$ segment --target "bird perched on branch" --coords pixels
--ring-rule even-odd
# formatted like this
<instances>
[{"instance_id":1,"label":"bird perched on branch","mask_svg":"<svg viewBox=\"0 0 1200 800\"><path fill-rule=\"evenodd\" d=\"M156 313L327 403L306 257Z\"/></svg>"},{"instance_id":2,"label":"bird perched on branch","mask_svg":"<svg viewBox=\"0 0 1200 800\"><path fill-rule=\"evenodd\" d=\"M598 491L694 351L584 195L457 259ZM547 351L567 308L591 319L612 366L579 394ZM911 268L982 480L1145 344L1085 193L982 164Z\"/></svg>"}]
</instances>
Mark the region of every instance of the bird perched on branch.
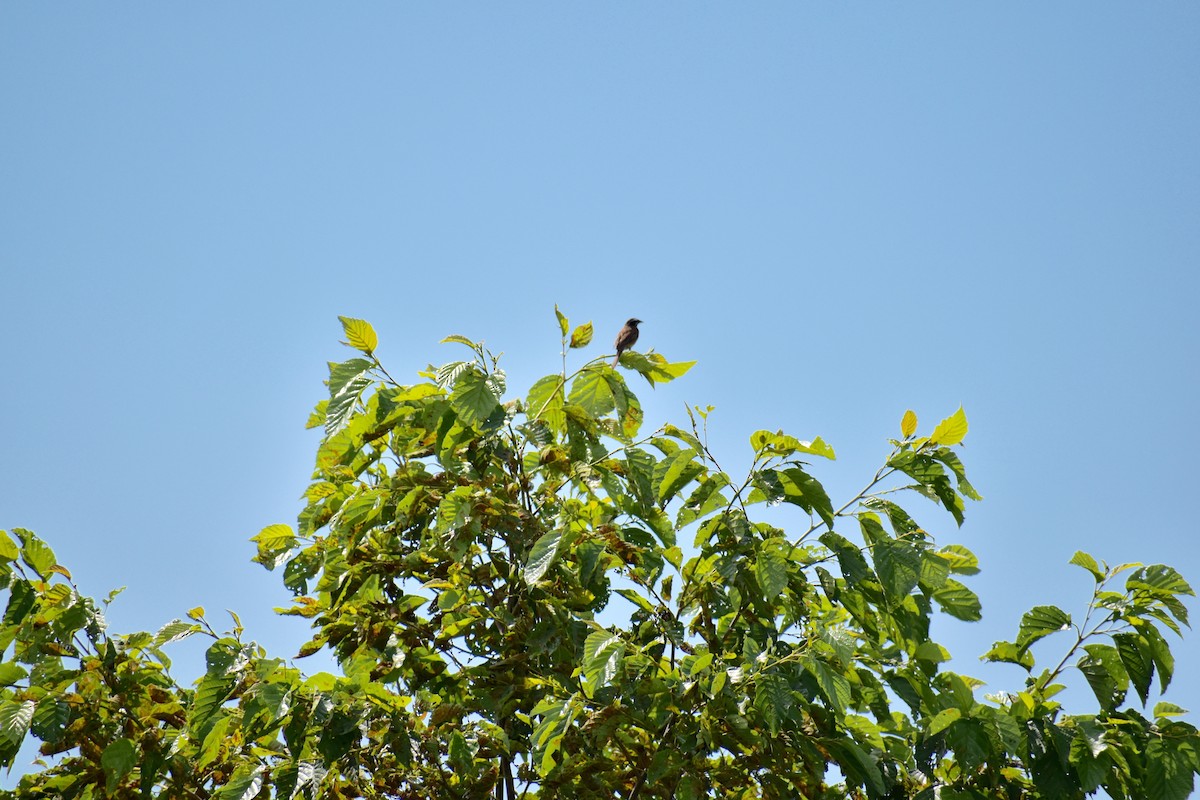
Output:
<instances>
[{"instance_id":1,"label":"bird perched on branch","mask_svg":"<svg viewBox=\"0 0 1200 800\"><path fill-rule=\"evenodd\" d=\"M629 318L619 333L615 341L616 356L613 362L613 368L618 365L621 354L632 347L637 342L639 335L638 325L643 321L636 318Z\"/></svg>"}]
</instances>

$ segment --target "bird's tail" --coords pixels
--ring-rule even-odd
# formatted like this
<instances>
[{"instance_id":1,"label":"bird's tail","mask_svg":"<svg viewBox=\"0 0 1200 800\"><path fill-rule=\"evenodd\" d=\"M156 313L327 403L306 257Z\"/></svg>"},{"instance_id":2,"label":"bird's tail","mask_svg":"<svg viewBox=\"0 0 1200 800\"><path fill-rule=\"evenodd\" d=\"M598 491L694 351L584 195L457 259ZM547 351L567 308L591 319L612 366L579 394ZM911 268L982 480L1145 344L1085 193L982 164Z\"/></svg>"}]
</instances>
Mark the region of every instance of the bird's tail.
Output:
<instances>
[{"instance_id":1,"label":"bird's tail","mask_svg":"<svg viewBox=\"0 0 1200 800\"><path fill-rule=\"evenodd\" d=\"M615 368L618 366L620 357L620 353L618 353L614 358L613 362L612 363L612 367Z\"/></svg>"}]
</instances>

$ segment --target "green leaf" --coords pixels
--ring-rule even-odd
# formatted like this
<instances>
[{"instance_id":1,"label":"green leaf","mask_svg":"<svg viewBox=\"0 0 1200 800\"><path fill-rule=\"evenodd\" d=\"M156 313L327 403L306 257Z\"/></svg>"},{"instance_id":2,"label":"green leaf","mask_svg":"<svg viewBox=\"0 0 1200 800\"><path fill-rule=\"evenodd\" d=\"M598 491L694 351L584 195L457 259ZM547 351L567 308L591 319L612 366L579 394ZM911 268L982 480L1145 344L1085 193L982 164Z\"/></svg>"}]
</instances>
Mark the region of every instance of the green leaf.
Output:
<instances>
[{"instance_id":1,"label":"green leaf","mask_svg":"<svg viewBox=\"0 0 1200 800\"><path fill-rule=\"evenodd\" d=\"M15 684L28 676L27 670L16 663L8 662L0 665L0 686L11 686Z\"/></svg>"},{"instance_id":2,"label":"green leaf","mask_svg":"<svg viewBox=\"0 0 1200 800\"><path fill-rule=\"evenodd\" d=\"M499 408L499 400L490 381L483 375L473 368L462 372L454 383L454 388L450 396L450 404L464 424L477 429Z\"/></svg>"},{"instance_id":3,"label":"green leaf","mask_svg":"<svg viewBox=\"0 0 1200 800\"><path fill-rule=\"evenodd\" d=\"M0 530L0 559L7 561L13 561L17 559L19 555L19 550L16 544L5 530Z\"/></svg>"},{"instance_id":4,"label":"green leaf","mask_svg":"<svg viewBox=\"0 0 1200 800\"><path fill-rule=\"evenodd\" d=\"M577 327L572 333L569 344L570 348L581 348L586 346L592 341L593 335L593 326L590 321Z\"/></svg>"},{"instance_id":5,"label":"green leaf","mask_svg":"<svg viewBox=\"0 0 1200 800\"><path fill-rule=\"evenodd\" d=\"M978 559L971 551L962 545L953 544L944 547L937 551L939 556L949 561L951 572L964 575L973 575L979 573Z\"/></svg>"},{"instance_id":6,"label":"green leaf","mask_svg":"<svg viewBox=\"0 0 1200 800\"><path fill-rule=\"evenodd\" d=\"M792 704L791 694L785 681L779 676L773 673L766 673L758 677L754 703L757 710L766 724L768 732L773 736L778 736L782 724Z\"/></svg>"},{"instance_id":7,"label":"green leaf","mask_svg":"<svg viewBox=\"0 0 1200 800\"><path fill-rule=\"evenodd\" d=\"M361 359L353 359L346 362L330 365L331 374L329 383L330 399L326 409L325 428L326 436L330 437L345 427L356 408L364 389L371 384L371 379L366 373L372 366L371 362Z\"/></svg>"},{"instance_id":8,"label":"green leaf","mask_svg":"<svg viewBox=\"0 0 1200 800\"><path fill-rule=\"evenodd\" d=\"M767 601L774 601L788 584L788 562L778 547L778 543L786 543L781 539L770 539L763 542L758 549L758 556L755 568L758 582Z\"/></svg>"},{"instance_id":9,"label":"green leaf","mask_svg":"<svg viewBox=\"0 0 1200 800\"><path fill-rule=\"evenodd\" d=\"M557 559L560 546L564 537L564 532L556 530L548 533L540 537L531 550L525 566L524 575L526 582L531 585L538 583Z\"/></svg>"},{"instance_id":10,"label":"green leaf","mask_svg":"<svg viewBox=\"0 0 1200 800\"><path fill-rule=\"evenodd\" d=\"M785 501L799 506L809 513L817 513L831 529L833 524L833 506L821 483L798 467L775 471L783 488Z\"/></svg>"},{"instance_id":11,"label":"green leaf","mask_svg":"<svg viewBox=\"0 0 1200 800\"><path fill-rule=\"evenodd\" d=\"M552 431L561 432L565 429L566 419L564 409L565 395L561 375L548 375L537 381L530 390L526 404L526 410L531 421L536 420L543 421Z\"/></svg>"},{"instance_id":12,"label":"green leaf","mask_svg":"<svg viewBox=\"0 0 1200 800\"><path fill-rule=\"evenodd\" d=\"M815 455L836 461L836 455L832 447L823 441L819 436L810 442L799 440L780 431L772 432L765 430L760 430L752 434L750 440L752 447L759 456L766 456L787 457L799 453Z\"/></svg>"},{"instance_id":13,"label":"green leaf","mask_svg":"<svg viewBox=\"0 0 1200 800\"><path fill-rule=\"evenodd\" d=\"M568 318L561 312L556 303L555 308L555 312L560 328L561 334L565 337L569 329L569 325Z\"/></svg>"},{"instance_id":14,"label":"green leaf","mask_svg":"<svg viewBox=\"0 0 1200 800\"><path fill-rule=\"evenodd\" d=\"M944 584L933 592L933 597L943 611L958 619L966 621L979 621L982 617L980 600L974 592L961 583L953 579L947 579Z\"/></svg>"},{"instance_id":15,"label":"green leaf","mask_svg":"<svg viewBox=\"0 0 1200 800\"><path fill-rule=\"evenodd\" d=\"M962 406L956 412L939 423L930 437L930 443L937 445L952 446L960 443L968 432L968 425L966 416Z\"/></svg>"},{"instance_id":16,"label":"green leaf","mask_svg":"<svg viewBox=\"0 0 1200 800\"><path fill-rule=\"evenodd\" d=\"M47 696L39 700L31 722L31 729L36 736L46 742L55 742L60 739L71 717L71 710L69 704L52 696Z\"/></svg>"},{"instance_id":17,"label":"green leaf","mask_svg":"<svg viewBox=\"0 0 1200 800\"><path fill-rule=\"evenodd\" d=\"M137 754L135 744L130 740L122 737L106 747L101 756L101 762L106 778L106 793L113 794L123 778L131 772L137 763Z\"/></svg>"},{"instance_id":18,"label":"green leaf","mask_svg":"<svg viewBox=\"0 0 1200 800\"><path fill-rule=\"evenodd\" d=\"M953 750L957 760L962 769L968 772L973 772L987 762L992 755L992 743L983 727L973 719L962 719L956 724L949 727L946 731L947 742Z\"/></svg>"},{"instance_id":19,"label":"green leaf","mask_svg":"<svg viewBox=\"0 0 1200 800\"><path fill-rule=\"evenodd\" d=\"M1116 648L1105 644L1090 644L1084 646L1086 653L1079 661L1077 665L1087 681L1099 703L1101 710L1111 712L1124 702L1129 684L1128 675Z\"/></svg>"},{"instance_id":20,"label":"green leaf","mask_svg":"<svg viewBox=\"0 0 1200 800\"><path fill-rule=\"evenodd\" d=\"M339 316L342 325L347 338L348 345L369 355L374 351L378 343L377 335L370 324L363 320Z\"/></svg>"},{"instance_id":21,"label":"green leaf","mask_svg":"<svg viewBox=\"0 0 1200 800\"><path fill-rule=\"evenodd\" d=\"M160 628L154 638L154 647L160 647L184 639L203 630L201 626L195 623L189 623L176 619Z\"/></svg>"},{"instance_id":22,"label":"green leaf","mask_svg":"<svg viewBox=\"0 0 1200 800\"><path fill-rule=\"evenodd\" d=\"M258 795L262 788L263 781L262 776L264 765L248 762L238 766L234 771L228 782L213 796L215 800L249 800Z\"/></svg>"},{"instance_id":23,"label":"green leaf","mask_svg":"<svg viewBox=\"0 0 1200 800\"><path fill-rule=\"evenodd\" d=\"M0 736L14 746L19 746L23 740L29 728L35 709L35 704L32 700L17 701L9 699L0 701Z\"/></svg>"},{"instance_id":24,"label":"green leaf","mask_svg":"<svg viewBox=\"0 0 1200 800\"><path fill-rule=\"evenodd\" d=\"M680 449L657 464L654 471L654 481L657 486L657 494L659 502L664 505L672 499L683 488L703 472L703 465L697 462L697 453L690 449Z\"/></svg>"},{"instance_id":25,"label":"green leaf","mask_svg":"<svg viewBox=\"0 0 1200 800\"><path fill-rule=\"evenodd\" d=\"M583 674L593 692L609 683L616 674L622 662L625 650L625 644L619 635L606 631L595 631L586 638L584 649Z\"/></svg>"},{"instance_id":26,"label":"green leaf","mask_svg":"<svg viewBox=\"0 0 1200 800\"><path fill-rule=\"evenodd\" d=\"M1004 641L994 643L992 648L979 658L983 661L1011 663L1024 667L1028 671L1032 670L1035 662L1032 654L1017 647L1015 643Z\"/></svg>"},{"instance_id":27,"label":"green leaf","mask_svg":"<svg viewBox=\"0 0 1200 800\"><path fill-rule=\"evenodd\" d=\"M1144 705L1148 700L1148 695L1154 672L1154 662L1147 643L1138 634L1130 632L1116 633L1112 637L1125 670Z\"/></svg>"},{"instance_id":28,"label":"green leaf","mask_svg":"<svg viewBox=\"0 0 1200 800\"><path fill-rule=\"evenodd\" d=\"M1193 775L1194 755L1190 750L1194 745L1190 742L1183 742L1155 737L1150 740L1145 751L1145 774L1144 796L1158 800L1185 800L1193 791Z\"/></svg>"},{"instance_id":29,"label":"green leaf","mask_svg":"<svg viewBox=\"0 0 1200 800\"><path fill-rule=\"evenodd\" d=\"M571 404L578 405L594 417L599 418L613 411L616 407L616 401L611 385L601 373L601 368L587 368L578 375L572 383L568 399Z\"/></svg>"},{"instance_id":30,"label":"green leaf","mask_svg":"<svg viewBox=\"0 0 1200 800\"><path fill-rule=\"evenodd\" d=\"M31 533L26 532L23 538L24 542L21 552L22 560L43 579L48 577L56 563L56 558L51 548L40 539Z\"/></svg>"},{"instance_id":31,"label":"green leaf","mask_svg":"<svg viewBox=\"0 0 1200 800\"><path fill-rule=\"evenodd\" d=\"M1177 595L1182 594L1191 596L1195 594L1190 586L1174 568L1160 564L1156 564L1139 568L1127 578L1126 585L1127 590L1146 590L1156 594Z\"/></svg>"},{"instance_id":32,"label":"green leaf","mask_svg":"<svg viewBox=\"0 0 1200 800\"><path fill-rule=\"evenodd\" d=\"M941 732L947 728L962 717L962 712L957 708L948 708L938 713L933 719L929 721L928 735L933 736Z\"/></svg>"},{"instance_id":33,"label":"green leaf","mask_svg":"<svg viewBox=\"0 0 1200 800\"><path fill-rule=\"evenodd\" d=\"M828 742L829 749L850 782L866 786L870 797L882 797L887 790L877 762L871 757L856 743L850 739L839 739ZM943 792L938 800L951 800Z\"/></svg>"},{"instance_id":34,"label":"green leaf","mask_svg":"<svg viewBox=\"0 0 1200 800\"><path fill-rule=\"evenodd\" d=\"M1186 709L1172 703L1161 701L1154 706L1153 715L1156 719L1169 718L1186 715L1188 713Z\"/></svg>"},{"instance_id":35,"label":"green leaf","mask_svg":"<svg viewBox=\"0 0 1200 800\"><path fill-rule=\"evenodd\" d=\"M839 672L829 668L824 662L814 659L805 660L805 665L811 674L815 677L823 695L839 714L845 713L845 709L852 699L852 692L849 680Z\"/></svg>"},{"instance_id":36,"label":"green leaf","mask_svg":"<svg viewBox=\"0 0 1200 800\"><path fill-rule=\"evenodd\" d=\"M1059 631L1068 629L1071 625L1071 616L1055 606L1036 606L1023 615L1020 625L1018 637L1016 642L1019 647L1026 649L1034 642L1046 636Z\"/></svg>"},{"instance_id":37,"label":"green leaf","mask_svg":"<svg viewBox=\"0 0 1200 800\"><path fill-rule=\"evenodd\" d=\"M898 603L917 586L921 569L921 555L915 548L895 540L883 539L875 543L873 551L876 572L889 599L894 603Z\"/></svg>"},{"instance_id":38,"label":"green leaf","mask_svg":"<svg viewBox=\"0 0 1200 800\"><path fill-rule=\"evenodd\" d=\"M918 426L918 419L916 414L910 409L905 411L901 421L901 429L903 438L911 437L915 432Z\"/></svg>"},{"instance_id":39,"label":"green leaf","mask_svg":"<svg viewBox=\"0 0 1200 800\"><path fill-rule=\"evenodd\" d=\"M1077 551L1068 563L1079 566L1091 573L1097 583L1103 582L1105 576L1095 559L1090 555L1082 551Z\"/></svg>"}]
</instances>

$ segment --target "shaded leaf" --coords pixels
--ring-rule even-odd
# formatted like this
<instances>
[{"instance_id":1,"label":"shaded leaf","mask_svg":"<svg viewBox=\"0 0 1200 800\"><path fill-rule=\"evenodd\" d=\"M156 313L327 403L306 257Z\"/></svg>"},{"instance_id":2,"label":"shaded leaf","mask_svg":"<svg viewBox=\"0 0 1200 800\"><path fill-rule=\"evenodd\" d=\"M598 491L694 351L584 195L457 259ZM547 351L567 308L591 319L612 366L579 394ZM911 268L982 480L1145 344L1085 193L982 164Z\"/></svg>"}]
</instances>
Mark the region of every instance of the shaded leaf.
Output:
<instances>
[{"instance_id":1,"label":"shaded leaf","mask_svg":"<svg viewBox=\"0 0 1200 800\"><path fill-rule=\"evenodd\" d=\"M1036 606L1024 614L1021 621L1017 641L1017 645L1022 648L1026 648L1034 642L1046 636L1059 631L1068 629L1071 624L1071 616L1055 606Z\"/></svg>"}]
</instances>

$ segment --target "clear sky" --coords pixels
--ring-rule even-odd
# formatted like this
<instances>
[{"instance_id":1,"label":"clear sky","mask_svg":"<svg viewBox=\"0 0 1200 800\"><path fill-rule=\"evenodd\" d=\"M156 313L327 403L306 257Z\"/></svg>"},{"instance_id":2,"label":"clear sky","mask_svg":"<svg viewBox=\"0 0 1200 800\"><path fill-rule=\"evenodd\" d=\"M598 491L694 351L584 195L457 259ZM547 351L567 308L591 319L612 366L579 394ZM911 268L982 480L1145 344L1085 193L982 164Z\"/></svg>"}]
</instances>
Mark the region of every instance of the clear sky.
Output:
<instances>
[{"instance_id":1,"label":"clear sky","mask_svg":"<svg viewBox=\"0 0 1200 800\"><path fill-rule=\"evenodd\" d=\"M308 637L304 622L271 614L288 599L278 577L251 563L250 536L269 523L294 521L318 439L302 425L321 393L326 361L345 359L338 314L371 320L388 370L397 378L455 355L439 338L461 332L502 351L514 389L558 368L555 302L576 322L595 321L600 354L628 315L645 319L640 345L699 365L683 380L644 394L650 424L683 420L683 403L716 405L710 428L715 451L743 467L751 431L764 426L831 442L840 460L817 471L837 500L859 488L878 465L906 407L920 414L923 431L963 404L972 425L962 457L985 502L970 507L962 530L921 498L910 501L943 543L963 542L980 556L984 622L938 627L960 670L986 678L992 691L1019 687L1023 673L975 661L995 640L1014 638L1021 612L1041 602L1080 612L1092 582L1066 561L1080 548L1103 560L1171 563L1200 587L1194 500L1200 348L1200 5L1193 3L376 3L6 3L0 5L0 420L0 526L35 529L90 595L128 586L109 614L114 631L153 630L195 605L239 611L251 637L287 657ZM1200 712L1200 637L1177 645L1176 703ZM1051 638L1037 653L1053 663L1062 644Z\"/></svg>"}]
</instances>

